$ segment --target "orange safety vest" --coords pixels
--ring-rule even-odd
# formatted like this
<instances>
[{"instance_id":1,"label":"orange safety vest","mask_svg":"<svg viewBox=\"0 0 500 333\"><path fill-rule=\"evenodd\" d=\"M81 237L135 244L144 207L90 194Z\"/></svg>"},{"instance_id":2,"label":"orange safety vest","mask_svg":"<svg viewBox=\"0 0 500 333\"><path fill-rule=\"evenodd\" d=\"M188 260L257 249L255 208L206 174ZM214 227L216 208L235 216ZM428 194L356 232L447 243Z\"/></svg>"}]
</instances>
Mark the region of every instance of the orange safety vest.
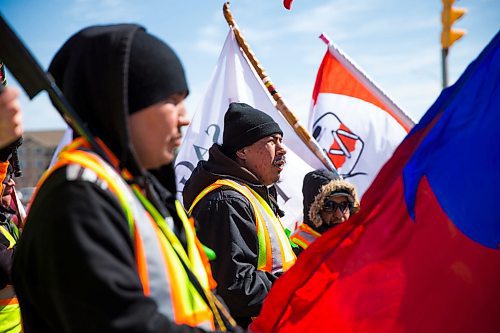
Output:
<instances>
[{"instance_id":1,"label":"orange safety vest","mask_svg":"<svg viewBox=\"0 0 500 333\"><path fill-rule=\"evenodd\" d=\"M145 295L154 299L158 306L159 311L176 323L199 327L209 330L217 329L225 331L225 326L219 311L223 311L230 323L235 324L232 319L218 302L210 290L215 288L216 284L211 275L209 263L195 234L193 220L188 218L180 203L176 202L177 212L183 223L186 235L187 247L186 251L163 217L145 197L137 185L129 186L123 178L130 178L130 174L124 170L123 177L116 172L114 168L93 153L76 149L86 143L82 138L78 138L69 145L60 153L58 162L43 176L37 189L53 171L64 166L68 166L68 172L73 167L84 168L94 180L97 177L105 183L121 204L128 221L132 239L135 245L136 263ZM196 277L204 293L210 304L206 303L189 278L184 266L187 266ZM117 160L107 149L106 152L115 164Z\"/></svg>"},{"instance_id":2,"label":"orange safety vest","mask_svg":"<svg viewBox=\"0 0 500 333\"><path fill-rule=\"evenodd\" d=\"M22 331L21 315L19 305L14 289L12 285L8 285L0 290L0 332L18 333Z\"/></svg>"},{"instance_id":3,"label":"orange safety vest","mask_svg":"<svg viewBox=\"0 0 500 333\"><path fill-rule=\"evenodd\" d=\"M0 161L0 191L3 190L4 185L3 182L5 179L8 169L8 167L10 163L7 161L4 162Z\"/></svg>"},{"instance_id":4,"label":"orange safety vest","mask_svg":"<svg viewBox=\"0 0 500 333\"><path fill-rule=\"evenodd\" d=\"M255 216L259 249L257 269L268 272L274 273L287 271L296 261L296 257L292 249L280 220L274 213L268 203L256 192L248 186L229 179L219 179L199 193L193 202L188 212L191 213L198 202L208 193L222 186L227 186L234 189L248 199L253 209Z\"/></svg>"},{"instance_id":5,"label":"orange safety vest","mask_svg":"<svg viewBox=\"0 0 500 333\"><path fill-rule=\"evenodd\" d=\"M13 286L9 284L2 289L0 289L0 332L18 333L22 331L21 317L19 305ZM11 235L9 231L1 225L0 228L0 232L9 242L7 249L12 249L16 244L16 239L20 235ZM4 182L9 164L8 160L7 162L0 162L0 191L3 190Z\"/></svg>"},{"instance_id":6,"label":"orange safety vest","mask_svg":"<svg viewBox=\"0 0 500 333\"><path fill-rule=\"evenodd\" d=\"M290 237L290 240L305 250L318 238L322 235L320 233L312 229L308 224L302 223L295 230Z\"/></svg>"}]
</instances>

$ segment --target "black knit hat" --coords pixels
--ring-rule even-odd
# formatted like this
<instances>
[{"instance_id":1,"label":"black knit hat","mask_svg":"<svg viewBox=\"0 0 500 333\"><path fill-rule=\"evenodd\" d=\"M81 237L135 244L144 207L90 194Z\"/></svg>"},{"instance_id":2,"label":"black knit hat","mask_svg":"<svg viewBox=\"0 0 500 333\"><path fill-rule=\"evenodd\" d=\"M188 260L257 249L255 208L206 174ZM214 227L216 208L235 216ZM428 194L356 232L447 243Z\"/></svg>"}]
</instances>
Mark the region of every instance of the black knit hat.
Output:
<instances>
[{"instance_id":1,"label":"black knit hat","mask_svg":"<svg viewBox=\"0 0 500 333\"><path fill-rule=\"evenodd\" d=\"M231 155L240 149L248 146L267 136L278 134L284 135L278 124L270 116L263 112L254 108L247 104L232 102L229 106L224 118L224 125L223 142L222 146L223 150L226 154Z\"/></svg>"},{"instance_id":2,"label":"black knit hat","mask_svg":"<svg viewBox=\"0 0 500 333\"><path fill-rule=\"evenodd\" d=\"M157 103L176 93L188 93L188 89L184 71L180 60L172 49L162 41L143 30L138 30L135 34L131 45L129 65L128 88L128 94L129 114L132 114L142 109Z\"/></svg>"}]
</instances>

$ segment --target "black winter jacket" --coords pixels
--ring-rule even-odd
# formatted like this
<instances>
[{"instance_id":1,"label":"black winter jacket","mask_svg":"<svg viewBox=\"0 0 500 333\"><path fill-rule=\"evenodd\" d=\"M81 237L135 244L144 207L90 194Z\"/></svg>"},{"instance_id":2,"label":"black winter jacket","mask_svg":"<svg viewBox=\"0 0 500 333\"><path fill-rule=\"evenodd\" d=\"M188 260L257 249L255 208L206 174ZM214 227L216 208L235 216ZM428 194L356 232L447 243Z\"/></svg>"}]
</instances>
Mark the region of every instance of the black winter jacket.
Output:
<instances>
[{"instance_id":1,"label":"black winter jacket","mask_svg":"<svg viewBox=\"0 0 500 333\"><path fill-rule=\"evenodd\" d=\"M134 246L123 210L115 197L96 183L80 179L70 181L66 180L66 167L55 172L40 190L29 213L25 228L17 248L13 271L13 276L17 295L22 306L25 332L69 332L73 333L104 332L204 332L200 329L184 326L177 326L160 313L154 300L145 296L136 268Z\"/></svg>"},{"instance_id":2,"label":"black winter jacket","mask_svg":"<svg viewBox=\"0 0 500 333\"><path fill-rule=\"evenodd\" d=\"M258 243L254 212L249 201L240 193L229 187L223 186L206 195L195 207L192 214L198 224L197 235L202 243L215 251L216 259L211 261L212 273L218 284L217 292L224 300L239 325L245 328L251 321L251 317L257 316L272 285L279 275L257 270L258 254ZM261 185L255 175L240 166L233 160L224 155L216 143L210 148L208 161L200 161L183 189L183 198L186 209L190 207L195 198L203 189L219 179L231 179L248 185L267 201L276 214L283 215L277 204L275 186L268 187Z\"/></svg>"}]
</instances>

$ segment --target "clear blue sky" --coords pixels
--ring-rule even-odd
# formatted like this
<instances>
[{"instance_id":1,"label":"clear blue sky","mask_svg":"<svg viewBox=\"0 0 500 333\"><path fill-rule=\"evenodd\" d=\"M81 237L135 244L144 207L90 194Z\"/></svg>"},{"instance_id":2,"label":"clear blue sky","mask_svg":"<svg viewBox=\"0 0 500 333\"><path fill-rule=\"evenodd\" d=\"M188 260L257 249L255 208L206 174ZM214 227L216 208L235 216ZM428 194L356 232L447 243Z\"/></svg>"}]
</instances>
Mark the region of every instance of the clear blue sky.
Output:
<instances>
[{"instance_id":1,"label":"clear blue sky","mask_svg":"<svg viewBox=\"0 0 500 333\"><path fill-rule=\"evenodd\" d=\"M439 42L441 25L440 18L441 0L408 1L404 0L294 0L291 11L284 10L281 0L236 0L231 2L231 10L240 28L254 52L291 109L306 126L312 90L318 68L327 47L317 37L324 31L347 54L404 110L417 121L441 92L441 51ZM134 22L144 25L148 30L166 41L176 50L185 65L191 93L187 101L188 112L193 113L206 89L228 30L222 11L224 1L208 0L132 0L0 0L0 11L28 46L44 68L48 67L50 60L64 41L80 28L95 24ZM500 0L457 0L455 6L468 8L468 13L453 26L467 30L467 34L451 48L449 58L449 80L452 84L497 32L500 26ZM25 114L25 127L29 130L63 128L64 124L45 96L39 96L31 103L23 96L22 103ZM10 84L17 85L11 77Z\"/></svg>"}]
</instances>

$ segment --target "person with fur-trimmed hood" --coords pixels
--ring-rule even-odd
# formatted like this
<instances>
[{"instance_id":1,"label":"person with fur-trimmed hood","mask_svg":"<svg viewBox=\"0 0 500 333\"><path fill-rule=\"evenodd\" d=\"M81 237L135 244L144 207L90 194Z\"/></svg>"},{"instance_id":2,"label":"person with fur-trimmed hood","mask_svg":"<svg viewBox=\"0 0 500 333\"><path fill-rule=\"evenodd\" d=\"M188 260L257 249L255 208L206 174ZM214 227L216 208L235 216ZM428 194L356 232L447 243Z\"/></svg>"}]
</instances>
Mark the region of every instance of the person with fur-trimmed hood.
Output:
<instances>
[{"instance_id":1,"label":"person with fur-trimmed hood","mask_svg":"<svg viewBox=\"0 0 500 333\"><path fill-rule=\"evenodd\" d=\"M359 210L360 206L355 187L348 182L340 178L332 172L325 170L314 170L305 175L303 183L303 209L304 219L302 224L298 226L291 236L291 240L299 246L293 249L298 254L304 250L326 231L339 224L343 223L349 219L351 215L356 214Z\"/></svg>"}]
</instances>

